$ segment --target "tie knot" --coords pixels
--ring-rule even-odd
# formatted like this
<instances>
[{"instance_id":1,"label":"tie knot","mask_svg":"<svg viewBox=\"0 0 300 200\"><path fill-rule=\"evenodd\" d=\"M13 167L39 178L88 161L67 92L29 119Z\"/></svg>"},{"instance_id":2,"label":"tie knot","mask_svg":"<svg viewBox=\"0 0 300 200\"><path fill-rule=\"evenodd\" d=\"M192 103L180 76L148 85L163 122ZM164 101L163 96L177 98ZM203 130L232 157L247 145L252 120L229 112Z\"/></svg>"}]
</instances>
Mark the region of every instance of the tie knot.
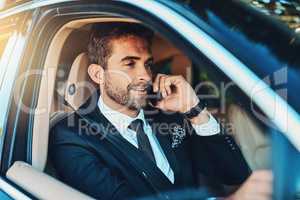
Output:
<instances>
[{"instance_id":1,"label":"tie knot","mask_svg":"<svg viewBox=\"0 0 300 200\"><path fill-rule=\"evenodd\" d=\"M140 119L135 119L137 120L132 121L130 125L128 126L129 128L130 129L136 132L139 132L137 131L141 128L143 128L143 121Z\"/></svg>"}]
</instances>

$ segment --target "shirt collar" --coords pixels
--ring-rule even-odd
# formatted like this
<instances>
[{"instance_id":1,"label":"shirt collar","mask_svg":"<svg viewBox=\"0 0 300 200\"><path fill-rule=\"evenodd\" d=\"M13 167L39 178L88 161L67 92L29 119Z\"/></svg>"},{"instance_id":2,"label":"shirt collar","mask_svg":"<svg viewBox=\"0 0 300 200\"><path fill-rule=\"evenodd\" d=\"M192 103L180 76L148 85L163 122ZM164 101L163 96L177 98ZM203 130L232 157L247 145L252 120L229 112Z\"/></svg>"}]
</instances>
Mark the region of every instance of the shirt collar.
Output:
<instances>
[{"instance_id":1,"label":"shirt collar","mask_svg":"<svg viewBox=\"0 0 300 200\"><path fill-rule=\"evenodd\" d=\"M123 131L126 131L128 127L134 120L139 119L143 121L143 124L145 128L146 123L143 109L141 109L138 115L134 118L128 116L122 113L115 110L114 110L104 103L104 102L101 95L98 101L98 106L103 115L112 123L121 134L125 132Z\"/></svg>"}]
</instances>

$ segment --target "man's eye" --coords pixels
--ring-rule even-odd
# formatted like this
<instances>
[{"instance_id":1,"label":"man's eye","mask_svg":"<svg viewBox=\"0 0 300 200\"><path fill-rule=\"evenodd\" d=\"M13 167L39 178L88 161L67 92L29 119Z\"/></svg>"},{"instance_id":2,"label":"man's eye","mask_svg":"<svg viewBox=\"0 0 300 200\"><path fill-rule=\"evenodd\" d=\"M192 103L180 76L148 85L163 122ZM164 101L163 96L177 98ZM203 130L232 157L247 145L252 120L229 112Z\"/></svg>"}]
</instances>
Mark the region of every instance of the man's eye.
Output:
<instances>
[{"instance_id":1,"label":"man's eye","mask_svg":"<svg viewBox=\"0 0 300 200\"><path fill-rule=\"evenodd\" d=\"M129 62L124 65L126 65L132 67L136 64L133 62Z\"/></svg>"}]
</instances>

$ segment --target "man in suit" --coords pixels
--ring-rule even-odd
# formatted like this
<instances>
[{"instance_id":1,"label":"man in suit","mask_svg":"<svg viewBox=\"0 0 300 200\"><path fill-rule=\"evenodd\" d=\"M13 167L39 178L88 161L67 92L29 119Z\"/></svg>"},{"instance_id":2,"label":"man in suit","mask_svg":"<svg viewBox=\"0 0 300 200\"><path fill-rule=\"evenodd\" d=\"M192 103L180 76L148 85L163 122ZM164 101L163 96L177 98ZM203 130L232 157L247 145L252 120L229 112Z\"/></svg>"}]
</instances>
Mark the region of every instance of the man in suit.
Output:
<instances>
[{"instance_id":1,"label":"man in suit","mask_svg":"<svg viewBox=\"0 0 300 200\"><path fill-rule=\"evenodd\" d=\"M220 134L220 126L214 118L203 106L197 97L193 89L183 77L158 74L154 81L151 72L153 61L150 48L151 44L152 32L141 25L126 23L107 23L94 26L88 48L88 53L91 64L87 72L100 91L91 96L89 100L75 112L55 125L50 135L50 156L61 180L75 188L97 199L123 199L140 197L152 195L160 199L169 199L168 192L196 188L198 172L220 183L231 185L239 185L248 180L235 192L226 199L267 199L271 192L271 174L263 171L252 174L239 149L231 136L224 134ZM146 89L153 83L153 92L160 92L163 98L156 104L149 107L149 96Z\"/></svg>"}]
</instances>

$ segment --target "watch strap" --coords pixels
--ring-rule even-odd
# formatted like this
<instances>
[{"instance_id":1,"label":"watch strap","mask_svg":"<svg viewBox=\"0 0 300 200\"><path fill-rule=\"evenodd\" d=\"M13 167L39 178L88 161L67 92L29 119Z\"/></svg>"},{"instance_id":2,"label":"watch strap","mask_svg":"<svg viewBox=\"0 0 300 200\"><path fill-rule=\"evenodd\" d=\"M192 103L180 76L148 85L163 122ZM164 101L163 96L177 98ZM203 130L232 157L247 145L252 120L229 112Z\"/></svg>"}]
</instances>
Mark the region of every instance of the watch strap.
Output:
<instances>
[{"instance_id":1,"label":"watch strap","mask_svg":"<svg viewBox=\"0 0 300 200\"><path fill-rule=\"evenodd\" d=\"M193 119L191 118L195 117L201 113L205 107L200 100L197 105L193 107L188 111L184 113L183 112L184 117L188 119Z\"/></svg>"}]
</instances>

